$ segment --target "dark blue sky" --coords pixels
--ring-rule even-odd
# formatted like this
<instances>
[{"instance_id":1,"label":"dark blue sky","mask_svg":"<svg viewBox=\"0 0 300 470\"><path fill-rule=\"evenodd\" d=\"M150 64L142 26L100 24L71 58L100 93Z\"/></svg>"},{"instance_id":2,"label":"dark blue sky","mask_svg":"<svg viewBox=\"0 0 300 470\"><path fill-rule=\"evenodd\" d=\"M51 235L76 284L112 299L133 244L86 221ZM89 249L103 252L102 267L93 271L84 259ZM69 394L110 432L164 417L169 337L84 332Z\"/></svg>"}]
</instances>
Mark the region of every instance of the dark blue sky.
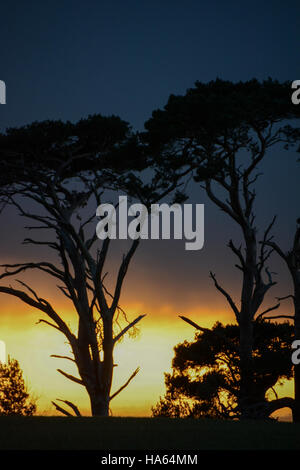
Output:
<instances>
[{"instance_id":1,"label":"dark blue sky","mask_svg":"<svg viewBox=\"0 0 300 470\"><path fill-rule=\"evenodd\" d=\"M208 81L218 77L231 80L246 80L253 77L261 79L271 76L280 80L299 79L300 73L300 5L299 1L289 0L285 2L277 0L244 2L236 1L179 1L175 0L159 1L96 1L18 1L2 2L0 40L1 53L0 68L0 79L5 80L7 87L7 106L0 106L0 129L10 126L25 124L34 120L53 119L76 120L91 113L117 114L140 130L153 109L164 105L170 93L182 93L197 80Z\"/></svg>"},{"instance_id":2,"label":"dark blue sky","mask_svg":"<svg viewBox=\"0 0 300 470\"><path fill-rule=\"evenodd\" d=\"M141 129L153 110L164 105L170 93L182 93L197 80L207 82L218 77L234 81L271 77L280 81L300 79L300 0L290 0L283 2L278 0L242 2L238 1L170 1L119 1L106 1L11 1L1 5L0 45L1 49L0 78L7 84L7 105L0 105L0 129L29 123L35 120L58 119L75 121L92 113L115 114L128 121L137 129ZM195 190L193 194L193 202L205 203L205 248L199 252L186 252L179 242L150 242L141 248L134 265L149 292L149 298L158 303L176 303L183 310L190 300L200 304L208 293L218 295L207 276L210 269L220 274L220 280L234 281L238 286L239 278L225 244L232 235L239 236L231 221L208 202L204 194ZM287 247L291 240L299 205L298 187L299 175L295 152L284 153L278 149L264 164L265 175L258 185L257 211L259 220L265 225L278 213L278 224L275 229L276 239ZM6 258L25 251L21 243L23 235L17 230L20 222L7 212L6 221L2 226L1 239L2 256ZM286 293L289 287L287 274L281 266L283 283L273 295ZM166 286L163 298L152 295L165 280ZM186 288L186 294L182 295L181 287Z\"/></svg>"}]
</instances>

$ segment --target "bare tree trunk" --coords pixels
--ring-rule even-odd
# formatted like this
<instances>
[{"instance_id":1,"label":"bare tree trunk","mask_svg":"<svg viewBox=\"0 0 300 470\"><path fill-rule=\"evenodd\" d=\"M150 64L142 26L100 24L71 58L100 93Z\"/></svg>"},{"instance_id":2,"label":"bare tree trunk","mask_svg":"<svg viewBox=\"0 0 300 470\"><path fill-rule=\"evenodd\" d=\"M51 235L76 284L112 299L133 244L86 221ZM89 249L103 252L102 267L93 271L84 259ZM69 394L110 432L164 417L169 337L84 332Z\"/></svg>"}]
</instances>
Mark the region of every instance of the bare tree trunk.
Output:
<instances>
[{"instance_id":1,"label":"bare tree trunk","mask_svg":"<svg viewBox=\"0 0 300 470\"><path fill-rule=\"evenodd\" d=\"M294 394L295 402L293 410L293 422L300 422L300 364L296 364L294 367ZM300 340L300 284L298 280L298 286L295 285L294 299L295 319L295 340Z\"/></svg>"},{"instance_id":2,"label":"bare tree trunk","mask_svg":"<svg viewBox=\"0 0 300 470\"><path fill-rule=\"evenodd\" d=\"M240 263L237 267L242 271L242 287L240 307L239 309L231 296L224 288L220 286L212 272L211 276L215 283L216 288L224 295L234 313L240 329L240 342L239 346L240 358L240 386L238 403L242 419L256 416L253 405L257 400L261 401L262 397L258 397L255 388L253 365L253 324L255 316L262 304L266 293L275 283L271 280L271 275L264 264L272 251L266 252L265 248L269 233L275 221L275 217L265 231L263 241L259 250L254 222L255 218L252 210L255 197L255 192L249 189L251 182L248 177L256 166L252 165L241 174L236 169L235 163L231 155L229 164L230 181L227 183L221 179L216 180L227 192L228 198L225 202L219 199L212 190L211 181L206 181L206 191L210 199L240 225L242 231L245 250L242 252L242 245L238 248L230 239L229 247L238 258ZM262 274L264 268L268 278L268 282L264 282ZM241 178L243 182L241 186L240 182Z\"/></svg>"},{"instance_id":3,"label":"bare tree trunk","mask_svg":"<svg viewBox=\"0 0 300 470\"><path fill-rule=\"evenodd\" d=\"M294 317L288 316L294 320L294 331L295 333L294 340L300 340L300 234L299 219L297 220L297 226L292 249L286 253L283 252L277 243L273 242L269 242L268 245L272 247L285 262L292 278L293 284L293 295L289 295L283 298L284 299L292 297L294 306ZM294 366L294 395L295 401L292 409L293 419L294 422L300 422L300 364Z\"/></svg>"},{"instance_id":4,"label":"bare tree trunk","mask_svg":"<svg viewBox=\"0 0 300 470\"><path fill-rule=\"evenodd\" d=\"M89 393L90 402L91 406L91 413L93 417L108 417L109 415L109 396L103 396L100 389Z\"/></svg>"},{"instance_id":5,"label":"bare tree trunk","mask_svg":"<svg viewBox=\"0 0 300 470\"><path fill-rule=\"evenodd\" d=\"M252 404L253 386L253 377L252 354L253 346L252 342L253 334L253 325L251 320L246 319L242 319L239 325L240 329L240 389L239 400L238 400L241 413L241 418L245 418L249 417L248 407Z\"/></svg>"},{"instance_id":6,"label":"bare tree trunk","mask_svg":"<svg viewBox=\"0 0 300 470\"><path fill-rule=\"evenodd\" d=\"M238 321L240 329L240 379L240 392L239 403L241 414L241 418L245 418L249 417L248 407L253 401L254 388L253 381L253 363L252 359L253 343L253 317L254 319L253 306L254 274L257 265L256 244L256 239L254 230L247 227L243 229L246 246L245 266L243 273L243 283L241 299L241 308Z\"/></svg>"},{"instance_id":7,"label":"bare tree trunk","mask_svg":"<svg viewBox=\"0 0 300 470\"><path fill-rule=\"evenodd\" d=\"M83 384L86 388L89 396L91 407L91 412L92 416L109 416L110 391L111 391L113 372L113 350L114 346L113 335L113 320L108 309L103 320L103 361L99 361L99 355L98 344L94 356L93 356L90 336L87 331L85 322L80 320L79 324L78 339L79 350L77 354L77 359L78 370L82 380Z\"/></svg>"}]
</instances>

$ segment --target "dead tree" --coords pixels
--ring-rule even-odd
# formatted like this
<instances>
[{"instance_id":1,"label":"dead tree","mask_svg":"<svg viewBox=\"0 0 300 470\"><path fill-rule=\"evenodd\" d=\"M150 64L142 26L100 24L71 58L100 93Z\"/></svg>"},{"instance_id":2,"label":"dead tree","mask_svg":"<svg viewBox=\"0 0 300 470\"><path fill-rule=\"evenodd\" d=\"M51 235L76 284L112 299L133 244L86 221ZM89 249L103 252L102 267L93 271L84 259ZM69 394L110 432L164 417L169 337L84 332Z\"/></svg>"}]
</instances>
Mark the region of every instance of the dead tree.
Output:
<instances>
[{"instance_id":1,"label":"dead tree","mask_svg":"<svg viewBox=\"0 0 300 470\"><path fill-rule=\"evenodd\" d=\"M119 328L116 322L118 312L124 313L119 304L122 288L131 261L139 245L139 238L131 241L131 245L120 263L113 291L109 291L105 283L105 266L109 261L111 242L108 237L101 243L95 232L96 208L105 201L106 191L122 190L146 204L157 201L176 187L176 177L172 182L169 174L167 183L160 192L159 177L145 186L135 172L145 168L142 152L137 160L138 150L128 135L128 127L116 118L105 118L97 116L81 121L75 125L51 122L36 124L12 131L0 138L1 194L3 203L16 208L21 216L32 223L25 228L31 231L45 232L52 234L46 242L44 238L26 238L23 244L50 248L55 255L45 261L1 265L5 271L0 275L0 280L8 280L22 273L37 270L48 275L58 283L58 289L71 302L78 319L76 332L72 331L66 322L49 300L43 298L30 286L20 280L21 290L11 286L0 285L0 292L16 297L26 304L44 313L49 318L39 320L64 334L73 355L61 358L75 362L78 372L78 377L57 369L63 376L86 389L90 400L92 416L108 416L110 403L124 388L128 386L140 369L135 370L123 386L112 392L114 364L113 356L116 343L143 318L143 314ZM70 402L63 400L78 415L78 408ZM91 209L91 214L87 217L87 208Z\"/></svg>"},{"instance_id":2,"label":"dead tree","mask_svg":"<svg viewBox=\"0 0 300 470\"><path fill-rule=\"evenodd\" d=\"M211 201L222 211L228 215L241 230L242 244L237 246L231 239L228 245L238 260L237 268L242 272L241 300L237 304L230 293L219 283L215 274L211 273L211 277L218 291L224 296L235 316L240 328L240 351L241 371L239 404L242 418L251 416L251 406L257 399L253 382L252 354L253 334L253 322L257 316L278 308L278 304L260 313L265 295L275 283L268 268L267 262L272 251L267 245L274 219L264 231L262 244L260 245L256 226L254 205L256 200L255 183L259 176L258 168L264 158L275 145L283 143L287 147L296 143L300 137L299 129L287 124L286 120L299 118L299 110L290 101L290 84L269 80L260 83L254 79L247 82L234 83L218 79L206 84L198 82L182 96L171 95L163 110L154 111L151 118L145 126L153 141L154 148L164 153L164 165L170 168L174 165L189 164L193 167L194 180L203 188Z\"/></svg>"},{"instance_id":3,"label":"dead tree","mask_svg":"<svg viewBox=\"0 0 300 470\"><path fill-rule=\"evenodd\" d=\"M51 321L43 319L39 320L62 332L70 344L74 360L78 369L79 377L74 377L58 369L61 374L72 381L85 387L90 399L92 416L108 416L113 374L113 352L115 344L126 332L140 321L144 315L140 315L119 332L114 335L114 319L118 309L123 282L131 260L139 244L139 240L133 241L129 250L125 255L120 265L115 289L110 302L105 289L103 268L107 259L110 242L108 237L94 257L91 250L98 240L96 234L88 238L84 229L89 220L82 221L77 230L71 220L83 202L82 198L57 183L37 181L30 189L24 187L22 192L18 187L18 194L33 200L47 210L47 215L29 212L11 195L8 201L18 208L21 215L41 225L27 227L31 230L54 229L56 241L43 242L29 238L24 240L24 244L39 245L45 243L56 252L60 260L60 266L48 261L33 263L10 264L1 265L5 270L0 279L7 279L29 270L39 270L55 278L62 293L71 301L78 316L78 332L76 336L49 301L40 297L33 288L20 281L19 282L27 291L4 286L0 286L0 292L15 296L27 304L36 308L47 315ZM137 374L137 369L131 376L129 382ZM87 191L84 195L84 201L90 195Z\"/></svg>"},{"instance_id":4,"label":"dead tree","mask_svg":"<svg viewBox=\"0 0 300 470\"><path fill-rule=\"evenodd\" d=\"M277 243L273 241L269 241L268 244L283 260L287 267L291 277L293 285L293 294L277 299L279 300L292 299L294 308L294 316L284 315L280 315L276 317L266 317L270 319L283 318L281 317L292 319L294 322L294 339L300 341L300 225L299 227L300 219L298 219L297 226L291 250L284 252ZM300 422L300 364L298 364L294 366L294 390L295 404L293 408L293 422Z\"/></svg>"}]
</instances>

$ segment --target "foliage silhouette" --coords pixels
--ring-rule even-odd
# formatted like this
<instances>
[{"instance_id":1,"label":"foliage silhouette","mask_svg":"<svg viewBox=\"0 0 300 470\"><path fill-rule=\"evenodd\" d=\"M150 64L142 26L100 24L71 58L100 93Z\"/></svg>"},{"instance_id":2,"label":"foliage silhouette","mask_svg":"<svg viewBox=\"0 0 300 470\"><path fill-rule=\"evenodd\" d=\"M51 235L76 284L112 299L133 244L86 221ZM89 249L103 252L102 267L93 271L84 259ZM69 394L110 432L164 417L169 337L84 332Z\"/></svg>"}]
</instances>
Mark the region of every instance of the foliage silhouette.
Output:
<instances>
[{"instance_id":1,"label":"foliage silhouette","mask_svg":"<svg viewBox=\"0 0 300 470\"><path fill-rule=\"evenodd\" d=\"M239 351L241 361L239 403L242 418L251 418L256 393L254 378L255 374L253 358L253 326L256 315L261 316L279 307L279 304L260 311L266 294L276 283L267 263L272 252L267 243L272 239L271 232L276 217L268 221L260 236L256 224L255 204L256 200L255 182L259 176L259 165L275 145L287 148L300 142L300 129L294 124L300 116L300 108L291 103L291 86L290 82L280 83L271 79L261 82L254 79L247 82L234 83L218 79L206 84L198 82L182 96L171 95L163 110L154 111L151 118L145 125L147 132L144 136L148 141L154 153L165 168L191 166L194 180L216 206L230 217L240 227L242 242L236 245L231 239L227 244L238 260L236 267L240 270L242 277L241 300L239 305L230 293L218 281L214 273L210 274L217 290L224 296L234 314L240 328Z\"/></svg>"},{"instance_id":2,"label":"foliage silhouette","mask_svg":"<svg viewBox=\"0 0 300 470\"><path fill-rule=\"evenodd\" d=\"M36 411L36 404L34 399L29 394L23 378L23 373L17 360L9 357L7 363L0 363L0 415L13 415L32 416Z\"/></svg>"},{"instance_id":3,"label":"foliage silhouette","mask_svg":"<svg viewBox=\"0 0 300 470\"><path fill-rule=\"evenodd\" d=\"M240 381L239 336L239 326L217 323L210 329L204 329L201 333L196 333L194 342L185 342L177 345L174 349L175 353L172 363L173 374L165 374L166 394L152 409L153 417L186 417L226 419L240 418L241 413L238 404ZM253 348L254 380L256 393L255 402L253 406L253 416L266 419L277 409L293 406L293 398L278 398L273 387L292 377L292 366L290 358L293 329L289 323L271 323L267 321L261 320L254 323L254 344ZM270 398L275 394L275 399Z\"/></svg>"},{"instance_id":4,"label":"foliage silhouette","mask_svg":"<svg viewBox=\"0 0 300 470\"><path fill-rule=\"evenodd\" d=\"M108 289L106 266L109 262L112 246L110 239L99 240L91 224L95 219L96 207L105 202L112 202L120 191L148 206L171 192L176 187L179 176L175 171L166 174L153 170L151 182L144 183L141 175L148 165L149 155L126 123L119 118L96 115L81 120L75 124L48 121L37 123L17 129L10 129L0 137L0 167L2 171L1 192L3 205L11 205L17 209L21 216L35 223L27 229L51 233L47 239L41 236L37 239L25 238L24 244L50 248L55 256L48 257L46 261L9 264L2 265L3 269L0 280L33 270L39 270L59 282L58 289L71 303L77 318L77 330L75 334L49 300L42 298L34 289L23 282L19 281L25 289L21 290L8 286L0 286L0 292L13 296L46 314L49 318L39 320L56 329L66 337L71 350L71 356L53 356L72 361L76 366L80 377L58 370L63 376L86 389L90 399L92 416L108 416L110 403L131 381L138 374L139 368L134 371L123 386L111 393L114 365L113 354L115 345L128 332L133 330L145 314L141 314L130 322L119 303L124 281L131 261L139 245L140 239L131 240L129 248L121 260L113 286ZM67 400L61 400L76 413L80 413L76 406Z\"/></svg>"},{"instance_id":5,"label":"foliage silhouette","mask_svg":"<svg viewBox=\"0 0 300 470\"><path fill-rule=\"evenodd\" d=\"M283 315L282 317L288 317L294 321L294 340L300 340L300 219L298 219L291 249L286 252L285 253L275 241L271 241L267 244L278 254L285 263L291 277L293 289L293 293L285 296L279 299L280 300L292 299L294 310L294 315ZM293 409L293 422L300 422L300 364L296 364L294 367L294 381L295 401L295 405Z\"/></svg>"}]
</instances>

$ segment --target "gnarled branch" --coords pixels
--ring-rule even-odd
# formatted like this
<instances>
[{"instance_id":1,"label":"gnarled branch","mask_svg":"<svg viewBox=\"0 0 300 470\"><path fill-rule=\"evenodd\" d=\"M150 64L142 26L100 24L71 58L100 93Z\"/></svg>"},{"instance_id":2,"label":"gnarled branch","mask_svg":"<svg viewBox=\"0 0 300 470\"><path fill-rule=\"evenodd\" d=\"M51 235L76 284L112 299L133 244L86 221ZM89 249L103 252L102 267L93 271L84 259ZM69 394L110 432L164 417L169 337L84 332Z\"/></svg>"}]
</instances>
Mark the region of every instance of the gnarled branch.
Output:
<instances>
[{"instance_id":1,"label":"gnarled branch","mask_svg":"<svg viewBox=\"0 0 300 470\"><path fill-rule=\"evenodd\" d=\"M231 297L218 283L215 276L212 272L210 272L210 276L213 280L216 288L224 295L233 311L237 319L239 319L239 315L240 313L235 303Z\"/></svg>"}]
</instances>

